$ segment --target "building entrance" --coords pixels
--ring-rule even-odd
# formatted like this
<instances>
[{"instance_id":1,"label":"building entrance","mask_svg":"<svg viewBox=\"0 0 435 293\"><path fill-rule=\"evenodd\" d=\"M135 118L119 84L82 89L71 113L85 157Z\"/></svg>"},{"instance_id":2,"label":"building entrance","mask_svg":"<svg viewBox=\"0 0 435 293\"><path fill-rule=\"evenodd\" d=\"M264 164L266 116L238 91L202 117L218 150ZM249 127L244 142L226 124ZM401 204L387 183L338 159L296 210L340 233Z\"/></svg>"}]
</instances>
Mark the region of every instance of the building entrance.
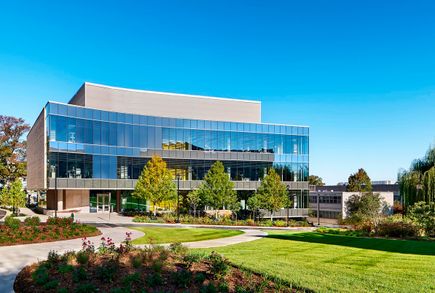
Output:
<instances>
[{"instance_id":1,"label":"building entrance","mask_svg":"<svg viewBox=\"0 0 435 293\"><path fill-rule=\"evenodd\" d=\"M109 193L98 193L97 196L97 212L100 213L110 212L111 194Z\"/></svg>"}]
</instances>

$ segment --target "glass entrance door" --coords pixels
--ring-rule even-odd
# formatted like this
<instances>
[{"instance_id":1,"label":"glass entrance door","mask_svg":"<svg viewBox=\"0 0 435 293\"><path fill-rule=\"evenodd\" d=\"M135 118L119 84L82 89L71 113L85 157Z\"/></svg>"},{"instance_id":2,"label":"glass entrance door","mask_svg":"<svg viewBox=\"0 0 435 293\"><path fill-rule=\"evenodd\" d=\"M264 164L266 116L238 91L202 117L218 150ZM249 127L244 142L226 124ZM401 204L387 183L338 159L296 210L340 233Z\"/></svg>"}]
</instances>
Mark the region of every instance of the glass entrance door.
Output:
<instances>
[{"instance_id":1,"label":"glass entrance door","mask_svg":"<svg viewBox=\"0 0 435 293\"><path fill-rule=\"evenodd\" d=\"M97 194L97 212L109 212L110 210L110 193L100 193L102 194Z\"/></svg>"}]
</instances>

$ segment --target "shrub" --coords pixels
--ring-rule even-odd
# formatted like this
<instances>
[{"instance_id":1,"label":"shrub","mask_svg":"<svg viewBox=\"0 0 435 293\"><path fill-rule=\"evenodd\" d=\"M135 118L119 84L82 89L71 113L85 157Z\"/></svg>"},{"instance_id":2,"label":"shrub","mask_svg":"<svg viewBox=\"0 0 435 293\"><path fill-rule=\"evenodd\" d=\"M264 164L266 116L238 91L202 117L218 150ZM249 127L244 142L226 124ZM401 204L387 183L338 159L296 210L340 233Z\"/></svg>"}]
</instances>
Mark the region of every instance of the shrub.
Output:
<instances>
[{"instance_id":1,"label":"shrub","mask_svg":"<svg viewBox=\"0 0 435 293\"><path fill-rule=\"evenodd\" d=\"M133 283L139 283L140 281L140 277L139 273L132 273L134 274L130 274L125 277L124 276L123 283L125 286L129 286Z\"/></svg>"},{"instance_id":2,"label":"shrub","mask_svg":"<svg viewBox=\"0 0 435 293\"><path fill-rule=\"evenodd\" d=\"M32 278L35 282L38 285L42 285L48 282L49 281L49 277L47 267L43 265L40 265L32 274Z\"/></svg>"},{"instance_id":3,"label":"shrub","mask_svg":"<svg viewBox=\"0 0 435 293\"><path fill-rule=\"evenodd\" d=\"M118 269L117 265L112 261L111 261L107 263L104 263L96 269L96 275L98 279L107 282L112 282Z\"/></svg>"},{"instance_id":4,"label":"shrub","mask_svg":"<svg viewBox=\"0 0 435 293\"><path fill-rule=\"evenodd\" d=\"M427 236L431 237L435 237L435 203L427 204L424 202L417 202L409 209L408 216L422 231Z\"/></svg>"},{"instance_id":5,"label":"shrub","mask_svg":"<svg viewBox=\"0 0 435 293\"><path fill-rule=\"evenodd\" d=\"M263 222L262 225L268 227L272 227L273 226L273 222L271 220L267 220Z\"/></svg>"},{"instance_id":6,"label":"shrub","mask_svg":"<svg viewBox=\"0 0 435 293\"><path fill-rule=\"evenodd\" d=\"M418 235L418 229L415 224L408 222L403 221L401 222L397 222L386 219L377 225L376 230L376 235L380 236L391 237L399 238L400 237L417 237Z\"/></svg>"},{"instance_id":7,"label":"shrub","mask_svg":"<svg viewBox=\"0 0 435 293\"><path fill-rule=\"evenodd\" d=\"M81 281L87 280L87 274L83 267L77 267L73 272L73 278L72 278L74 283L81 283Z\"/></svg>"},{"instance_id":8,"label":"shrub","mask_svg":"<svg viewBox=\"0 0 435 293\"><path fill-rule=\"evenodd\" d=\"M287 226L286 222L281 220L278 220L274 222L273 225L277 227L285 227Z\"/></svg>"},{"instance_id":9,"label":"shrub","mask_svg":"<svg viewBox=\"0 0 435 293\"><path fill-rule=\"evenodd\" d=\"M92 284L88 283L83 283L85 284L81 284L73 291L76 293L90 293L97 292L97 288Z\"/></svg>"},{"instance_id":10,"label":"shrub","mask_svg":"<svg viewBox=\"0 0 435 293\"><path fill-rule=\"evenodd\" d=\"M210 263L210 270L212 274L219 278L220 278L224 277L227 273L229 269L229 264L227 260L222 256L216 252L212 252L209 256L208 259Z\"/></svg>"},{"instance_id":11,"label":"shrub","mask_svg":"<svg viewBox=\"0 0 435 293\"><path fill-rule=\"evenodd\" d=\"M55 265L56 264L61 260L61 256L55 251L54 250L50 250L48 254L47 261L47 263L51 266Z\"/></svg>"},{"instance_id":12,"label":"shrub","mask_svg":"<svg viewBox=\"0 0 435 293\"><path fill-rule=\"evenodd\" d=\"M246 225L251 226L255 226L256 224L254 220L252 219L247 219L246 221Z\"/></svg>"},{"instance_id":13,"label":"shrub","mask_svg":"<svg viewBox=\"0 0 435 293\"><path fill-rule=\"evenodd\" d=\"M57 288L59 284L59 281L57 280L51 280L44 284L43 288L46 290L49 290Z\"/></svg>"},{"instance_id":14,"label":"shrub","mask_svg":"<svg viewBox=\"0 0 435 293\"><path fill-rule=\"evenodd\" d=\"M173 272L172 277L172 281L180 288L188 288L188 287L191 282L192 278L192 274L190 271L182 269Z\"/></svg>"},{"instance_id":15,"label":"shrub","mask_svg":"<svg viewBox=\"0 0 435 293\"><path fill-rule=\"evenodd\" d=\"M57 217L51 217L47 219L47 225L54 225L60 227L66 227L71 226L74 222L74 220L73 219L69 217L65 218Z\"/></svg>"},{"instance_id":16,"label":"shrub","mask_svg":"<svg viewBox=\"0 0 435 293\"><path fill-rule=\"evenodd\" d=\"M11 229L15 230L19 228L20 224L20 220L13 217L9 215L10 216L5 217L5 225Z\"/></svg>"},{"instance_id":17,"label":"shrub","mask_svg":"<svg viewBox=\"0 0 435 293\"><path fill-rule=\"evenodd\" d=\"M29 217L25 218L24 223L27 226L36 226L40 225L40 221L41 222L39 217L37 216L32 216L34 217Z\"/></svg>"},{"instance_id":18,"label":"shrub","mask_svg":"<svg viewBox=\"0 0 435 293\"><path fill-rule=\"evenodd\" d=\"M88 263L89 259L89 252L85 251L79 251L76 255L76 259L79 264L84 265Z\"/></svg>"},{"instance_id":19,"label":"shrub","mask_svg":"<svg viewBox=\"0 0 435 293\"><path fill-rule=\"evenodd\" d=\"M178 255L180 255L182 256L187 254L188 250L188 248L180 243L181 242L178 242L170 244L169 249L172 252Z\"/></svg>"},{"instance_id":20,"label":"shrub","mask_svg":"<svg viewBox=\"0 0 435 293\"><path fill-rule=\"evenodd\" d=\"M152 273L148 275L146 279L146 284L150 287L155 287L161 285L163 281L160 273Z\"/></svg>"}]
</instances>

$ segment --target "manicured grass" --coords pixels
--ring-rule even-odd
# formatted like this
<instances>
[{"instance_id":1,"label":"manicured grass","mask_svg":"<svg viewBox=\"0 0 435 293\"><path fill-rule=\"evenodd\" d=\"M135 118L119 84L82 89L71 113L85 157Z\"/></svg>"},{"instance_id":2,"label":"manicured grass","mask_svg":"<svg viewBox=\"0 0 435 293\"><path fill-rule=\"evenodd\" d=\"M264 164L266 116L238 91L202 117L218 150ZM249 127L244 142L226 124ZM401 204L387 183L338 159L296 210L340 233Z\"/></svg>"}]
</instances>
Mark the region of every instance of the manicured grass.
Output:
<instances>
[{"instance_id":1,"label":"manicured grass","mask_svg":"<svg viewBox=\"0 0 435 293\"><path fill-rule=\"evenodd\" d=\"M256 241L212 249L228 257L233 263L257 272L275 276L291 283L296 286L320 292L435 292L435 242L424 241L396 240L365 238L309 232L299 233L268 231L269 236Z\"/></svg>"},{"instance_id":2,"label":"manicured grass","mask_svg":"<svg viewBox=\"0 0 435 293\"><path fill-rule=\"evenodd\" d=\"M132 227L130 228L146 233L143 237L138 238L133 241L133 244L147 244L152 243L159 244L164 243L185 242L189 242L207 240L239 235L243 233L242 231L236 230L211 229L199 228L173 228L151 227Z\"/></svg>"}]
</instances>

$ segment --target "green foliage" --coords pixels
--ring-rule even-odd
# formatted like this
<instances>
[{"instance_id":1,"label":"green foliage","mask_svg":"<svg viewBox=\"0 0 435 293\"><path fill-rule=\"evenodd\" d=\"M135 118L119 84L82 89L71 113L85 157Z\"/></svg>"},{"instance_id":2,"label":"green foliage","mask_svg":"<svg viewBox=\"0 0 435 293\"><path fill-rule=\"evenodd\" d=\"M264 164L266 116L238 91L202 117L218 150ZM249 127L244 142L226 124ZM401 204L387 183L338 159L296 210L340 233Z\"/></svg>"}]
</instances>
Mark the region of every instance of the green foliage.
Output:
<instances>
[{"instance_id":1,"label":"green foliage","mask_svg":"<svg viewBox=\"0 0 435 293\"><path fill-rule=\"evenodd\" d=\"M229 263L227 259L226 259L221 255L213 251L210 255L209 254L208 260L210 263L210 272L219 279L225 277L229 270Z\"/></svg>"},{"instance_id":2,"label":"green foliage","mask_svg":"<svg viewBox=\"0 0 435 293\"><path fill-rule=\"evenodd\" d=\"M77 251L76 258L77 262L82 265L86 265L88 263L90 255L89 256L89 252L85 251L79 251L78 253Z\"/></svg>"},{"instance_id":3,"label":"green foliage","mask_svg":"<svg viewBox=\"0 0 435 293\"><path fill-rule=\"evenodd\" d=\"M256 202L258 202L261 208L268 210L271 214L271 220L273 220L273 212L290 205L287 188L285 184L282 183L280 177L272 167L268 172L264 179L262 180L261 184L253 197L257 197ZM253 203L251 199L251 204Z\"/></svg>"},{"instance_id":4,"label":"green foliage","mask_svg":"<svg viewBox=\"0 0 435 293\"><path fill-rule=\"evenodd\" d=\"M25 160L26 142L21 139L30 128L30 127L22 118L18 118L0 115L0 183L3 185L8 185L13 182L26 175L26 165Z\"/></svg>"},{"instance_id":5,"label":"green foliage","mask_svg":"<svg viewBox=\"0 0 435 293\"><path fill-rule=\"evenodd\" d=\"M138 198L144 200L149 200L154 206L154 216L156 216L157 210L157 205L164 201L173 200L176 196L176 188L171 174L162 158L154 155L147 163L137 181L133 195Z\"/></svg>"},{"instance_id":6,"label":"green foliage","mask_svg":"<svg viewBox=\"0 0 435 293\"><path fill-rule=\"evenodd\" d=\"M216 218L217 216L217 210L223 208L234 210L238 210L237 195L234 189L234 183L230 181L229 175L224 171L224 165L220 161L216 161L211 167L205 176L203 181L199 187L198 191L199 195L205 202L207 204L213 207L216 211Z\"/></svg>"},{"instance_id":7,"label":"green foliage","mask_svg":"<svg viewBox=\"0 0 435 293\"><path fill-rule=\"evenodd\" d=\"M140 281L140 277L139 273L135 272L137 273L128 274L130 275L125 276L122 282L123 282L124 286L130 286L134 283L139 283Z\"/></svg>"},{"instance_id":8,"label":"green foliage","mask_svg":"<svg viewBox=\"0 0 435 293\"><path fill-rule=\"evenodd\" d=\"M193 210L193 215L196 216L197 214L197 209L200 204L204 201L203 197L203 193L196 189L197 190L192 190L192 191L188 193L186 198L188 203Z\"/></svg>"},{"instance_id":9,"label":"green foliage","mask_svg":"<svg viewBox=\"0 0 435 293\"><path fill-rule=\"evenodd\" d=\"M112 282L118 270L118 266L114 261L110 261L104 263L98 267L97 266L96 273L96 277L100 280L106 282Z\"/></svg>"},{"instance_id":10,"label":"green foliage","mask_svg":"<svg viewBox=\"0 0 435 293\"><path fill-rule=\"evenodd\" d=\"M324 186L325 184L323 183L323 179L321 177L314 175L310 175L308 179L310 185L320 186Z\"/></svg>"},{"instance_id":11,"label":"green foliage","mask_svg":"<svg viewBox=\"0 0 435 293\"><path fill-rule=\"evenodd\" d=\"M82 283L84 284L79 284L75 290L74 289L74 293L91 293L98 292L97 288L93 284L89 283Z\"/></svg>"},{"instance_id":12,"label":"green foliage","mask_svg":"<svg viewBox=\"0 0 435 293\"><path fill-rule=\"evenodd\" d=\"M59 281L57 280L52 280L48 281L48 282L44 284L43 288L46 290L51 290L57 288L59 284Z\"/></svg>"},{"instance_id":13,"label":"green foliage","mask_svg":"<svg viewBox=\"0 0 435 293\"><path fill-rule=\"evenodd\" d=\"M80 266L80 267L75 268L74 272L73 270L73 274L72 278L74 283L81 283L83 281L88 279L87 273L85 269L84 268Z\"/></svg>"},{"instance_id":14,"label":"green foliage","mask_svg":"<svg viewBox=\"0 0 435 293\"><path fill-rule=\"evenodd\" d=\"M40 265L32 274L32 278L34 282L38 285L42 285L48 282L49 280L49 276L47 267L44 265Z\"/></svg>"},{"instance_id":15,"label":"green foliage","mask_svg":"<svg viewBox=\"0 0 435 293\"><path fill-rule=\"evenodd\" d=\"M407 215L421 230L426 236L435 237L435 203L428 204L422 201L416 203L412 206L410 208Z\"/></svg>"},{"instance_id":16,"label":"green foliage","mask_svg":"<svg viewBox=\"0 0 435 293\"><path fill-rule=\"evenodd\" d=\"M352 192L369 192L372 190L371 179L363 168L360 168L355 174L351 174L348 179L347 191Z\"/></svg>"},{"instance_id":17,"label":"green foliage","mask_svg":"<svg viewBox=\"0 0 435 293\"><path fill-rule=\"evenodd\" d=\"M170 251L178 255L183 256L187 254L188 250L189 249L180 242L175 242L170 244L169 249Z\"/></svg>"},{"instance_id":18,"label":"green foliage","mask_svg":"<svg viewBox=\"0 0 435 293\"><path fill-rule=\"evenodd\" d=\"M17 215L19 212L18 208L19 209L20 207L24 207L26 202L26 194L23 189L22 183L20 179L16 179L16 180L7 185L2 189L0 198L1 200L1 204L5 206L9 206L13 208L13 213Z\"/></svg>"},{"instance_id":19,"label":"green foliage","mask_svg":"<svg viewBox=\"0 0 435 293\"><path fill-rule=\"evenodd\" d=\"M172 277L171 278L174 283L175 284L180 288L188 288L192 280L192 274L190 271L183 269L178 269L178 270L172 273Z\"/></svg>"},{"instance_id":20,"label":"green foliage","mask_svg":"<svg viewBox=\"0 0 435 293\"><path fill-rule=\"evenodd\" d=\"M39 217L38 216L35 216L31 217L26 217L24 221L24 223L26 226L30 226L32 227L40 225L40 221L41 222Z\"/></svg>"},{"instance_id":21,"label":"green foliage","mask_svg":"<svg viewBox=\"0 0 435 293\"><path fill-rule=\"evenodd\" d=\"M19 219L15 218L14 217L9 215L10 216L6 216L4 220L5 221L5 225L10 228L14 230L18 229L20 227L20 223L21 223Z\"/></svg>"},{"instance_id":22,"label":"green foliage","mask_svg":"<svg viewBox=\"0 0 435 293\"><path fill-rule=\"evenodd\" d=\"M407 207L417 202L422 201L429 203L435 203L435 146L428 150L425 156L421 159L414 160L409 170L400 172L398 176L401 195L403 199L405 207Z\"/></svg>"},{"instance_id":23,"label":"green foliage","mask_svg":"<svg viewBox=\"0 0 435 293\"><path fill-rule=\"evenodd\" d=\"M345 203L347 214L347 221L353 224L358 224L367 222L372 223L375 227L379 222L380 218L384 215L386 208L386 204L382 199L379 194L374 194L370 192L367 192L360 195L357 194L351 195Z\"/></svg>"}]
</instances>

